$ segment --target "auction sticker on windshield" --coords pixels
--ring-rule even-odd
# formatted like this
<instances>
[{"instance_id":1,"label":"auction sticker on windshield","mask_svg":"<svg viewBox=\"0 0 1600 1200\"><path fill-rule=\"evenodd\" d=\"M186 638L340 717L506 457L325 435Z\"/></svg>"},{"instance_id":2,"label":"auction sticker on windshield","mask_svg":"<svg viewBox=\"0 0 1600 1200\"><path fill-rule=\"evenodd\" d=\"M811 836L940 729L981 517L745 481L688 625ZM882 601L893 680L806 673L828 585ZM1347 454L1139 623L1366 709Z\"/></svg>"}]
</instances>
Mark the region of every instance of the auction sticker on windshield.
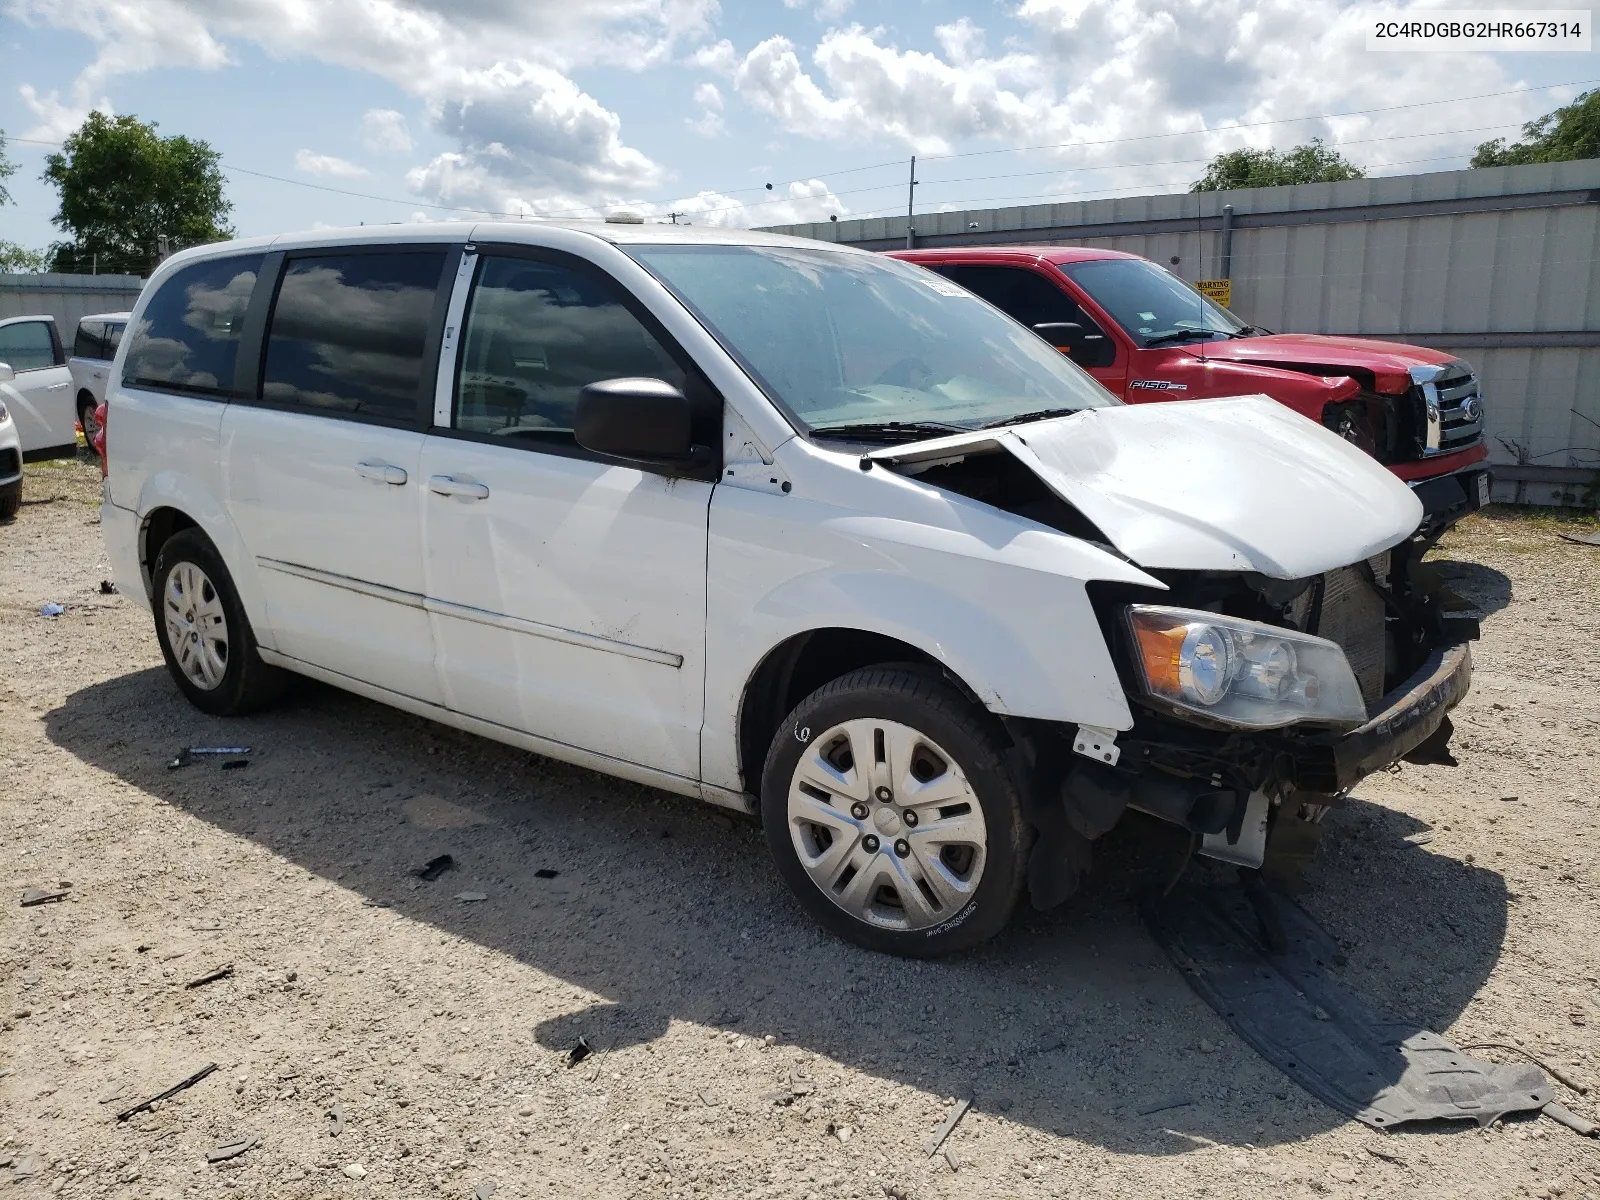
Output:
<instances>
[{"instance_id":1,"label":"auction sticker on windshield","mask_svg":"<svg viewBox=\"0 0 1600 1200\"><path fill-rule=\"evenodd\" d=\"M1368 51L1408 52L1427 51L1455 52L1466 51L1537 52L1544 51L1589 52L1591 48L1591 10L1476 9L1472 10L1371 10L1365 16Z\"/></svg>"}]
</instances>

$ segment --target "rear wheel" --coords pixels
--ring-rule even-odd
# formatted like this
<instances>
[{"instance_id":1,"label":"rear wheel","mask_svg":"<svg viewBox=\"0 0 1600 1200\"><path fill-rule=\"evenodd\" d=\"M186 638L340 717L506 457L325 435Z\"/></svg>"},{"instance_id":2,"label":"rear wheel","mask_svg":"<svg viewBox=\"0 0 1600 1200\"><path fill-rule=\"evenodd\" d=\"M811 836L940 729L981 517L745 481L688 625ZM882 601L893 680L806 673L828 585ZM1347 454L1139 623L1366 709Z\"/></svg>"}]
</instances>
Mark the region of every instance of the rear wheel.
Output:
<instances>
[{"instance_id":1,"label":"rear wheel","mask_svg":"<svg viewBox=\"0 0 1600 1200\"><path fill-rule=\"evenodd\" d=\"M864 668L829 683L805 699L786 720L768 755L763 781L763 825L778 868L803 905L824 927L867 949L911 957L933 957L976 946L1004 928L1020 896L1027 860L1019 797L1003 762L1003 745L993 719L928 668L905 664Z\"/></svg>"},{"instance_id":2,"label":"rear wheel","mask_svg":"<svg viewBox=\"0 0 1600 1200\"><path fill-rule=\"evenodd\" d=\"M291 676L261 661L253 634L226 566L210 541L197 529L184 529L168 540L159 551L153 571L155 624L158 640L169 671L186 698L200 710L219 716L241 715L264 708L281 696Z\"/></svg>"},{"instance_id":3,"label":"rear wheel","mask_svg":"<svg viewBox=\"0 0 1600 1200\"><path fill-rule=\"evenodd\" d=\"M96 440L100 427L96 417L97 407L96 401L91 394L85 392L80 394L78 401L78 419L90 451L98 455Z\"/></svg>"}]
</instances>

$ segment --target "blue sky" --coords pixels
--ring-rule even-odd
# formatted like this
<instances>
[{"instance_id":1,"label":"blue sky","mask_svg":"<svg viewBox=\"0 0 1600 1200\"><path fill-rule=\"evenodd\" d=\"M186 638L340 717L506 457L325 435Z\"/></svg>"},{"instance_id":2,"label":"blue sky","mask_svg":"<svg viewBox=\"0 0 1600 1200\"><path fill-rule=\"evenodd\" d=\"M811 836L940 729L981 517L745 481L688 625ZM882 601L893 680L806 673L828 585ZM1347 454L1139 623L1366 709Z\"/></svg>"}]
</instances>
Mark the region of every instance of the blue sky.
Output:
<instances>
[{"instance_id":1,"label":"blue sky","mask_svg":"<svg viewBox=\"0 0 1600 1200\"><path fill-rule=\"evenodd\" d=\"M1291 145L1317 133L1376 175L1462 167L1473 146L1571 98L1577 89L1549 85L1600 79L1596 54L1374 54L1364 48L1369 10L1326 0L784 0L738 4L704 0L324 0L0 0L0 40L11 68L0 86L0 123L22 168L9 185L16 204L0 210L0 238L38 247L53 241L54 194L37 179L47 148L18 140L57 141L94 106L131 114L208 142L224 155L239 233L471 215L471 210L552 215L591 214L621 205L692 220L744 225L904 211L907 156L920 155L919 209L1183 190L1212 153L1242 145ZM1382 111L1290 125L1285 117Z\"/></svg>"}]
</instances>

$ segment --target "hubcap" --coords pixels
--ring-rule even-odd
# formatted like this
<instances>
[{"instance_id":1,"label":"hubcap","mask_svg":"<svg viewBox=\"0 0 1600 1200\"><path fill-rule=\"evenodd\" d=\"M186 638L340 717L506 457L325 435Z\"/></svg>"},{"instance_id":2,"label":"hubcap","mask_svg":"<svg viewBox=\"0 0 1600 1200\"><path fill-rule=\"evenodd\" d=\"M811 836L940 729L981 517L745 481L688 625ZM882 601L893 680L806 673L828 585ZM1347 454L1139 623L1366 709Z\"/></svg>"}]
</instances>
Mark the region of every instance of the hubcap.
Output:
<instances>
[{"instance_id":1,"label":"hubcap","mask_svg":"<svg viewBox=\"0 0 1600 1200\"><path fill-rule=\"evenodd\" d=\"M216 589L203 570L192 562L180 562L168 575L163 600L165 626L173 655L181 671L198 688L209 691L220 685L225 675L228 661L229 639L226 616Z\"/></svg>"},{"instance_id":2,"label":"hubcap","mask_svg":"<svg viewBox=\"0 0 1600 1200\"><path fill-rule=\"evenodd\" d=\"M955 760L932 740L911 726L890 721L859 719L836 725L811 741L803 751L789 786L787 812L792 843L806 872L825 895L853 917L873 926L896 930L917 930L937 924L959 913L978 888L986 860L987 830L979 800Z\"/></svg>"}]
</instances>

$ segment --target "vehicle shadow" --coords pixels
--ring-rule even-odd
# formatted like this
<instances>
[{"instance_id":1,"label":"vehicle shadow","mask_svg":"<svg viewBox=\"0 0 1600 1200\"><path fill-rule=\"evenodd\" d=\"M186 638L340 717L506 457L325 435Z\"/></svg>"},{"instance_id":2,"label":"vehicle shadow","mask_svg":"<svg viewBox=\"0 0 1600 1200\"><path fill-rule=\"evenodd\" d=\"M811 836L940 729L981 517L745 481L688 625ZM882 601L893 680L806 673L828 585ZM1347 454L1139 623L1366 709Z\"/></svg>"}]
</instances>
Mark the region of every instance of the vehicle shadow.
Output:
<instances>
[{"instance_id":1,"label":"vehicle shadow","mask_svg":"<svg viewBox=\"0 0 1600 1200\"><path fill-rule=\"evenodd\" d=\"M658 1039L678 1020L767 1035L864 1072L946 1096L974 1096L979 1107L1036 1128L1136 1154L1182 1153L1208 1140L1258 1146L1307 1138L1344 1122L1236 1040L1175 971L1141 924L1137 901L1163 886L1183 859L1184 836L1142 818L1125 820L1104 842L1092 886L1057 911L1023 913L1007 933L976 953L934 963L911 963L858 950L820 932L782 888L756 825L701 804L552 762L323 687L307 687L283 709L248 720L215 721L185 705L163 672L154 668L82 688L46 715L47 735L59 746L160 800L410 918L503 953L605 1000L531 1029L539 1045L564 1054L581 1034L597 1049ZM1505 930L1507 894L1499 875L1436 856L1404 839L1422 827L1408 816L1358 801L1328 815L1330 848L1311 868L1311 889L1301 900L1347 948L1349 984L1382 1007L1441 1030L1463 1010L1496 962ZM224 772L208 762L167 770L180 745L251 744L250 769ZM410 870L444 852L459 865L432 884ZM488 893L481 904L453 900L463 889ZM1221 869L1198 861L1189 875Z\"/></svg>"},{"instance_id":2,"label":"vehicle shadow","mask_svg":"<svg viewBox=\"0 0 1600 1200\"><path fill-rule=\"evenodd\" d=\"M1514 597L1511 579L1499 570L1469 560L1439 559L1429 558L1426 565L1436 569L1442 582L1459 595L1475 604L1486 615L1498 612L1508 606Z\"/></svg>"}]
</instances>

